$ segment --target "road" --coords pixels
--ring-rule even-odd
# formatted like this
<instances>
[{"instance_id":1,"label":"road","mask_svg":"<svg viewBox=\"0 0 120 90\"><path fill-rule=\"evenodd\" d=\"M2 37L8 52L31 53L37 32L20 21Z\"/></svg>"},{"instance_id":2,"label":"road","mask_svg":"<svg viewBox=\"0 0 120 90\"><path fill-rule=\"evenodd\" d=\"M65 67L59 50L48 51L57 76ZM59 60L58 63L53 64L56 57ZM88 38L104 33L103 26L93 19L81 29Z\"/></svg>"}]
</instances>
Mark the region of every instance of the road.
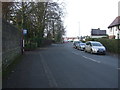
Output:
<instances>
[{"instance_id":1,"label":"road","mask_svg":"<svg viewBox=\"0 0 120 90\"><path fill-rule=\"evenodd\" d=\"M85 51L80 51L73 48L72 43L67 43L63 44L52 44L51 46L37 49L38 50L26 52L23 59L16 67L11 73L7 79L5 80L3 80L3 88L117 88L118 86L118 61L117 57L115 57L108 55L99 55L87 53L83 52Z\"/></svg>"}]
</instances>

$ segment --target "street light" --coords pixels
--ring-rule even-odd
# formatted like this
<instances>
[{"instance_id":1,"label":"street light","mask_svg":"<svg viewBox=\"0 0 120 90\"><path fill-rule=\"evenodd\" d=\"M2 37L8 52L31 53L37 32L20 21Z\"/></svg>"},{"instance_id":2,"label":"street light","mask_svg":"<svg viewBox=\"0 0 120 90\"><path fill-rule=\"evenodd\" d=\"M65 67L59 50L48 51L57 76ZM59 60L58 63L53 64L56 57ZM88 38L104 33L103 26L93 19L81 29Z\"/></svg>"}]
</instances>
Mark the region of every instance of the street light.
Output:
<instances>
[{"instance_id":1,"label":"street light","mask_svg":"<svg viewBox=\"0 0 120 90\"><path fill-rule=\"evenodd\" d=\"M80 41L80 22L78 22L79 27L78 25L79 29L78 30L79 32L79 36L78 34L79 38Z\"/></svg>"}]
</instances>

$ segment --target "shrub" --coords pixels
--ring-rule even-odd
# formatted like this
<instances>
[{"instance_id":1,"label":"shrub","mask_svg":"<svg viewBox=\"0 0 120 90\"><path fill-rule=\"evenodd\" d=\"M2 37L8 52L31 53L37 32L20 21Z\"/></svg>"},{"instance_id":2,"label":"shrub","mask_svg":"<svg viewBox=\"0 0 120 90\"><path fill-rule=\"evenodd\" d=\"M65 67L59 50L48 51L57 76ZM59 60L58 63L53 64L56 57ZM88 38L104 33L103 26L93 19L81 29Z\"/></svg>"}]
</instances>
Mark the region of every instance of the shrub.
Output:
<instances>
[{"instance_id":1,"label":"shrub","mask_svg":"<svg viewBox=\"0 0 120 90\"><path fill-rule=\"evenodd\" d=\"M31 43L26 43L25 45L25 49L24 47L25 51L33 50L37 48L37 43L29 42Z\"/></svg>"},{"instance_id":2,"label":"shrub","mask_svg":"<svg viewBox=\"0 0 120 90\"><path fill-rule=\"evenodd\" d=\"M38 47L47 46L45 45L50 45L52 42L52 40L45 38L37 37L33 37L35 38L29 38L29 40L26 40L25 44L25 48L24 49L28 51L29 50L33 50L37 48Z\"/></svg>"},{"instance_id":3,"label":"shrub","mask_svg":"<svg viewBox=\"0 0 120 90\"><path fill-rule=\"evenodd\" d=\"M114 53L118 53L118 40L112 39L98 39L98 41L102 43L106 48L108 52Z\"/></svg>"},{"instance_id":4,"label":"shrub","mask_svg":"<svg viewBox=\"0 0 120 90\"><path fill-rule=\"evenodd\" d=\"M120 45L120 40L114 39L101 38L99 39L95 38L97 39L93 38L95 39L89 39L86 41L98 41L102 43L106 48L108 52L115 53L119 53L120 55L120 47L119 43Z\"/></svg>"}]
</instances>

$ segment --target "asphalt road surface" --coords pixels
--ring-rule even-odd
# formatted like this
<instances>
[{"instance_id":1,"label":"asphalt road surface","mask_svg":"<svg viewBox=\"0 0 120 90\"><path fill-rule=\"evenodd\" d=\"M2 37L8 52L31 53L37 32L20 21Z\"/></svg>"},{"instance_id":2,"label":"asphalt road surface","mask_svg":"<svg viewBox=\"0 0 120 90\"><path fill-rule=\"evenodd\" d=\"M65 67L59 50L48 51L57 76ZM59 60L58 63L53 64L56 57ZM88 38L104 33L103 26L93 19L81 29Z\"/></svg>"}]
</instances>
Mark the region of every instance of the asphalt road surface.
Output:
<instances>
[{"instance_id":1,"label":"asphalt road surface","mask_svg":"<svg viewBox=\"0 0 120 90\"><path fill-rule=\"evenodd\" d=\"M85 51L80 51L73 48L72 43L67 43L63 44L52 44L51 46L37 49L38 50L26 52L23 59L16 67L11 73L7 79L3 80L3 88L117 88L118 86L118 69L119 71L118 64L118 59L119 58L108 55L99 55L87 53L83 52Z\"/></svg>"}]
</instances>

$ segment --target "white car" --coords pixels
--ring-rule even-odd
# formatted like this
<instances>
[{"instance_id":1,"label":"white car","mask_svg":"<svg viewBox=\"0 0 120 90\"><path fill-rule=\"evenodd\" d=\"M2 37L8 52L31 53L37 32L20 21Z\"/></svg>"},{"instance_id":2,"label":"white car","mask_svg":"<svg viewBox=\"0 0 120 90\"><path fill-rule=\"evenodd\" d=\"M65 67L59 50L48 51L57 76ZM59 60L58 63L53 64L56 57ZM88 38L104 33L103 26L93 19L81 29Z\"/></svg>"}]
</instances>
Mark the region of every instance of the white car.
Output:
<instances>
[{"instance_id":1,"label":"white car","mask_svg":"<svg viewBox=\"0 0 120 90\"><path fill-rule=\"evenodd\" d=\"M94 41L90 41L86 42L85 48L85 52L95 53L102 54L106 54L106 49L100 42Z\"/></svg>"}]
</instances>

